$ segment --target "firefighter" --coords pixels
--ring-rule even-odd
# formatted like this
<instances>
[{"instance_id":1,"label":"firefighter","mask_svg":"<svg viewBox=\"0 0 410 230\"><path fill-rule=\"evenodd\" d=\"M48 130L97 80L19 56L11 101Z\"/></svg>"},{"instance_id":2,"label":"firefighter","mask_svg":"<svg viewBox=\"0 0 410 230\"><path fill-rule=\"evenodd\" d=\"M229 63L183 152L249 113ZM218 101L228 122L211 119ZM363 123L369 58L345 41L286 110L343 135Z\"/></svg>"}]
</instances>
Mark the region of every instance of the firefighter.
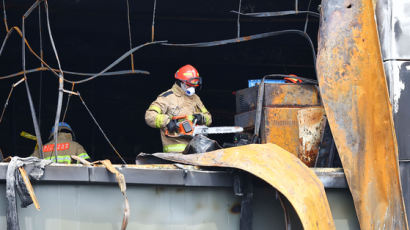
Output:
<instances>
[{"instance_id":1,"label":"firefighter","mask_svg":"<svg viewBox=\"0 0 410 230\"><path fill-rule=\"evenodd\" d=\"M165 135L165 131L167 128L169 132L177 132L177 121L172 119L175 116L185 116L194 123L198 125L204 125L209 126L212 121L211 115L205 107L199 97L195 92L202 85L202 80L197 70L192 65L185 65L179 69L175 74L176 81L172 88L160 94L154 102L152 102L145 114L145 121L150 127L159 128L164 152L183 152L190 140L185 137L169 137Z\"/></svg>"},{"instance_id":2,"label":"firefighter","mask_svg":"<svg viewBox=\"0 0 410 230\"><path fill-rule=\"evenodd\" d=\"M61 122L58 124L57 137L57 163L66 163L64 164L79 163L72 160L70 156L75 155L81 158L86 160L91 161L91 159L84 149L82 145L75 141L75 136L73 131L69 125L65 122ZM51 131L49 138L50 141L43 146L43 153L44 159L49 160L56 162L55 158L54 147L54 127ZM39 152L36 148L31 156L39 157Z\"/></svg>"}]
</instances>

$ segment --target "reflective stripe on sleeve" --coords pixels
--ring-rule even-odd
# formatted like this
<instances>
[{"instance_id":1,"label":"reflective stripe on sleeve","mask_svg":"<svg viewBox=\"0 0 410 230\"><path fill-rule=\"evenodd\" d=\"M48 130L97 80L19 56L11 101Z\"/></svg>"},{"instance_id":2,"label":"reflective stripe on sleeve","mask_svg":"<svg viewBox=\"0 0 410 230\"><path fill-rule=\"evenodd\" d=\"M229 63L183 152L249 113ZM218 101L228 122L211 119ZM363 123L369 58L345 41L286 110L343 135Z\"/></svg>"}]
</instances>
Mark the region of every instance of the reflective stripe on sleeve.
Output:
<instances>
[{"instance_id":1,"label":"reflective stripe on sleeve","mask_svg":"<svg viewBox=\"0 0 410 230\"><path fill-rule=\"evenodd\" d=\"M78 158L79 157L83 159L90 159L90 156L86 153L82 153L78 154Z\"/></svg>"},{"instance_id":2,"label":"reflective stripe on sleeve","mask_svg":"<svg viewBox=\"0 0 410 230\"><path fill-rule=\"evenodd\" d=\"M206 115L204 115L205 119L205 125L208 126L210 125L211 121L209 115L204 114Z\"/></svg>"},{"instance_id":3,"label":"reflective stripe on sleeve","mask_svg":"<svg viewBox=\"0 0 410 230\"><path fill-rule=\"evenodd\" d=\"M161 128L163 123L164 123L165 118L166 120L167 115L163 114L158 114L155 119L155 124L156 128Z\"/></svg>"},{"instance_id":4,"label":"reflective stripe on sleeve","mask_svg":"<svg viewBox=\"0 0 410 230\"><path fill-rule=\"evenodd\" d=\"M155 111L160 114L162 113L161 108L157 106L153 105L152 105L147 109L150 110Z\"/></svg>"},{"instance_id":5,"label":"reflective stripe on sleeve","mask_svg":"<svg viewBox=\"0 0 410 230\"><path fill-rule=\"evenodd\" d=\"M208 113L208 111L205 107L201 107L200 109L202 113Z\"/></svg>"},{"instance_id":6,"label":"reflective stripe on sleeve","mask_svg":"<svg viewBox=\"0 0 410 230\"><path fill-rule=\"evenodd\" d=\"M167 145L163 147L163 151L166 152L183 152L185 149L187 145L188 144L170 144L172 145Z\"/></svg>"}]
</instances>

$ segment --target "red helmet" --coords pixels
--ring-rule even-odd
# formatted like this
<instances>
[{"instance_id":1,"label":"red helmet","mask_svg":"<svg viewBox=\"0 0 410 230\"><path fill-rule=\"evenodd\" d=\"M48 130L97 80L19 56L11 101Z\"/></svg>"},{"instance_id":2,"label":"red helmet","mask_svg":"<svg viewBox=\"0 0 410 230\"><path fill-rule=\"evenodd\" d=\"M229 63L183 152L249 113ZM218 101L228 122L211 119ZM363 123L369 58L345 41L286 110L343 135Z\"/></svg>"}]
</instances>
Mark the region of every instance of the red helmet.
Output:
<instances>
[{"instance_id":1,"label":"red helmet","mask_svg":"<svg viewBox=\"0 0 410 230\"><path fill-rule=\"evenodd\" d=\"M191 65L186 65L177 70L177 71L175 74L175 79L177 79L183 82L187 85L191 87L197 87L201 85L202 84L202 80L197 70Z\"/></svg>"}]
</instances>

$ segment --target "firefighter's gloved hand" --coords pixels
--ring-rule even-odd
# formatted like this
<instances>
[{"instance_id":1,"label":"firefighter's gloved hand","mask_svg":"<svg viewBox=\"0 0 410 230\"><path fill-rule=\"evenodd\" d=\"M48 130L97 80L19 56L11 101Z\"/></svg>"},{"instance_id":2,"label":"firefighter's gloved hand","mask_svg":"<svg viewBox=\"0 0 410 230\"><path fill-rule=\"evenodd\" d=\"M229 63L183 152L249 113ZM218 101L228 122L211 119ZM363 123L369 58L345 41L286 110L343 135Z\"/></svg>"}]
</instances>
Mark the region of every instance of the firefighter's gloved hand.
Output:
<instances>
[{"instance_id":1,"label":"firefighter's gloved hand","mask_svg":"<svg viewBox=\"0 0 410 230\"><path fill-rule=\"evenodd\" d=\"M166 126L169 132L177 132L178 130L177 124L176 120L170 120L170 122L166 125L168 126Z\"/></svg>"},{"instance_id":2,"label":"firefighter's gloved hand","mask_svg":"<svg viewBox=\"0 0 410 230\"><path fill-rule=\"evenodd\" d=\"M205 122L205 117L201 114L193 114L193 118L194 117L192 122L197 124L199 125L203 125L207 122Z\"/></svg>"}]
</instances>

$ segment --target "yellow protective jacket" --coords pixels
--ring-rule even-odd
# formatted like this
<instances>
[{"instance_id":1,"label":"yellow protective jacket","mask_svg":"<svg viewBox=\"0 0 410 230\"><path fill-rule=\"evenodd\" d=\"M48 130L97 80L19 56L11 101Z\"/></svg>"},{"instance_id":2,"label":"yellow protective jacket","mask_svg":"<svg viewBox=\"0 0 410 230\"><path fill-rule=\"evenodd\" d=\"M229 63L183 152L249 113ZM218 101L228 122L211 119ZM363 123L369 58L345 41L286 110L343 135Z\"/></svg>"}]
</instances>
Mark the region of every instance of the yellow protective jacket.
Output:
<instances>
[{"instance_id":1,"label":"yellow protective jacket","mask_svg":"<svg viewBox=\"0 0 410 230\"><path fill-rule=\"evenodd\" d=\"M60 132L57 136L57 162L62 163L71 164L72 162L71 155L75 155L81 158L88 160L91 158L86 152L83 147L78 143L72 140L72 136L70 133L66 133ZM49 160L56 162L54 152L54 140L43 145L43 153L44 159ZM39 152L36 148L31 156L40 157Z\"/></svg>"},{"instance_id":2,"label":"yellow protective jacket","mask_svg":"<svg viewBox=\"0 0 410 230\"><path fill-rule=\"evenodd\" d=\"M199 97L195 94L192 96L187 96L177 84L174 84L172 88L160 94L154 102L152 102L145 114L145 122L151 127L160 129L161 138L164 152L182 152L188 144L189 139L182 137L177 137L179 138L165 136L165 130L166 126L170 121L173 116L188 116L188 119L193 119L193 114L202 114L205 118L206 125L208 126L212 123L212 119L211 115L205 107Z\"/></svg>"}]
</instances>

